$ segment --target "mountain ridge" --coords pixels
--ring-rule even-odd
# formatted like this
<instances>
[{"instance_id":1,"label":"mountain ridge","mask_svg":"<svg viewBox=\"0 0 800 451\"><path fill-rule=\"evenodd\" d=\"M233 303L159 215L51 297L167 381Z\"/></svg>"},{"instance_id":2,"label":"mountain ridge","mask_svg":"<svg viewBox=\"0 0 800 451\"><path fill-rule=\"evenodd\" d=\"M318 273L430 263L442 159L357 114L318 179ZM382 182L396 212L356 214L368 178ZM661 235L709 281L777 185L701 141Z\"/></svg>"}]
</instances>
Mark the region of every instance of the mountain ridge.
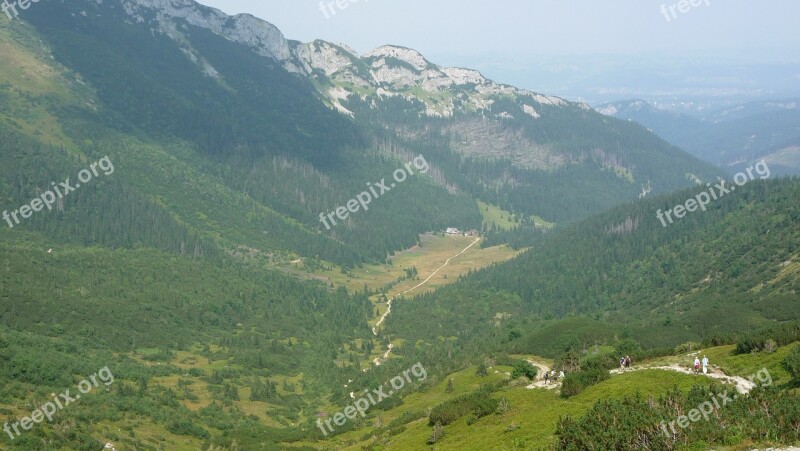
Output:
<instances>
[{"instance_id":1,"label":"mountain ridge","mask_svg":"<svg viewBox=\"0 0 800 451\"><path fill-rule=\"evenodd\" d=\"M118 449L423 449L432 431L440 449L527 448L554 444L558 416L584 414L599 397L609 398L609 384L587 387L593 357L615 364L620 354L643 359L688 340L709 339L732 345L740 329L796 319L800 274L798 180L755 182L664 229L655 213L683 201L722 173L631 122L606 117L579 104L494 83L475 70L437 67L415 50L385 45L360 56L345 45L288 41L277 27L248 15L229 16L186 0L41 0L14 21L0 21L0 157L0 212L27 204L53 181L74 177L105 155L117 169L15 227L0 227L0 424L26 418L45 394L61 392L98 368L111 369L118 380L16 438L0 434L0 449L99 449L109 442ZM322 437L316 425L358 398L357 391L380 386L413 365L424 368L426 379ZM518 352L556 358L545 366L569 373L564 385L591 395L560 401L554 391L526 390L533 369ZM655 380L640 372L610 379L615 399L645 386L654 395L676 382L689 391L692 375L662 375ZM353 212L329 231L318 220L320 212ZM368 211L351 211L352 202L380 185ZM785 347L774 354L746 355L751 362L769 359L774 370ZM445 236L446 229L479 231L479 238ZM764 338L783 346L787 338L768 332ZM396 176L403 166L414 176Z\"/></svg>"},{"instance_id":2,"label":"mountain ridge","mask_svg":"<svg viewBox=\"0 0 800 451\"><path fill-rule=\"evenodd\" d=\"M249 14L228 15L217 9L202 5L192 0L119 0L128 16L136 23L150 23L157 26L154 30L162 32L180 44L184 44L182 50L193 57L207 75L214 77L218 72L186 43L179 21L207 29L234 42L248 46L260 55L274 59L290 72L311 78L317 70L322 70L329 77L347 69L352 74L352 66L336 64L332 67L327 63L358 60L369 65L371 77L333 79L338 82L357 81L364 87L368 86L380 97L401 92L402 83L413 80L414 76L390 64L399 61L417 72L417 83L428 93L442 93L443 88L476 85L478 98L470 102L476 110L486 110L493 102L491 95L512 95L530 98L530 102L564 106L568 102L560 98L541 94L492 81L474 69L458 67L443 67L432 63L419 51L404 46L387 44L375 48L360 56L349 46L320 40L304 43L287 39L276 25ZM440 110L422 98L408 93L404 95L423 101L426 105L425 115L447 117L455 113L457 108L451 104ZM346 114L353 114L339 104L342 94L339 86L320 90L336 110ZM527 110L534 118L538 113L529 104ZM580 103L582 108L589 109L588 105Z\"/></svg>"},{"instance_id":3,"label":"mountain ridge","mask_svg":"<svg viewBox=\"0 0 800 451\"><path fill-rule=\"evenodd\" d=\"M305 43L287 40L276 26L248 15L231 16L188 0L86 0L69 3L44 0L23 15L51 50L50 58L69 68L93 92L91 109L63 118L64 122L84 118L84 124L68 128L81 131L100 123L124 134L133 133L157 141L184 140L193 150L180 158L219 181L221 186L244 194L305 227L306 240L275 239L271 242L303 243L303 256L314 257L312 247L325 249L323 259L349 265L365 260L383 261L388 254L415 245L419 234L450 227L480 228L480 215L475 198L524 217L537 216L553 223L569 222L651 192L664 192L685 187L698 180L712 181L722 173L675 148L638 126L599 115L587 106L493 82L476 70L435 66L418 51L388 44L358 56L349 47L320 40ZM381 180L402 160L424 154L433 170L420 180L427 195L411 196L416 181L403 187L396 202L387 197L387 207L349 218L344 228L320 231L317 217L364 189L354 178ZM404 203L424 214L399 217L391 211ZM260 249L264 240L258 240L236 244ZM263 235L264 228L254 224L248 236ZM207 214L186 212L194 223ZM390 234L376 232L380 226L392 229ZM73 138L74 142L86 141L89 135ZM275 157L287 164L275 165Z\"/></svg>"}]
</instances>

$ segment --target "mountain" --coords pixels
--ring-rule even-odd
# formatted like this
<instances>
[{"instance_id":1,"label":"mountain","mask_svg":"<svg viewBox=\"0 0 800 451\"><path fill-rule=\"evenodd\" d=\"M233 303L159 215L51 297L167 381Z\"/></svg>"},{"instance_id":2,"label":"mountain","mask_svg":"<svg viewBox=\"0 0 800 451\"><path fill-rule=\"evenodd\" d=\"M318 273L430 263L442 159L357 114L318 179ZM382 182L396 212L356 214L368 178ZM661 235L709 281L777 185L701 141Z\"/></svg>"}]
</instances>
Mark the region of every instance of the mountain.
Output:
<instances>
[{"instance_id":1,"label":"mountain","mask_svg":"<svg viewBox=\"0 0 800 451\"><path fill-rule=\"evenodd\" d=\"M190 141L205 155L239 163L233 183L253 174L250 159L259 171L259 158L269 155L298 158L333 179L365 147L384 147L377 152L408 156L422 154L432 160L435 183L453 193L477 197L511 211L538 215L553 222L573 221L638 196L652 188L657 194L688 186L695 177L711 181L721 174L635 126L610 120L579 104L491 82L475 71L438 67L413 50L385 45L360 57L345 47L318 41L306 44L285 40L273 25L245 15L231 17L189 1L113 2L99 3L45 3L23 16L51 41L55 57L86 78L88 85L96 87L99 100L128 126ZM281 204L279 210L311 227L319 226L318 214L352 197L365 180L342 188L337 200L300 197L288 190L278 200L265 191L250 195L270 204ZM344 231L335 237L353 245L375 228L364 215L348 223L357 240ZM367 237L370 259L388 250ZM407 224L416 234L442 224ZM475 227L475 208L468 219L462 214L464 227ZM410 235L400 237L393 231L390 236L407 246ZM165 68L159 61L176 62ZM320 108L319 100L331 108Z\"/></svg>"},{"instance_id":2,"label":"mountain","mask_svg":"<svg viewBox=\"0 0 800 451\"><path fill-rule=\"evenodd\" d=\"M353 401L356 391L378 386L420 363L430 381L408 381L421 393L492 354L530 375L530 369L506 353L524 350L557 357L574 339L621 349L631 340L643 348L730 332L736 327L794 319L795 248L784 245L795 241L797 181L755 182L708 213L662 233L651 209L675 202L696 184L714 182L725 173L669 144L640 125L602 115L582 104L497 83L472 70L437 66L412 49L386 45L360 56L342 44L288 41L275 26L248 15L230 16L187 0L39 0L10 21L0 20L0 225L0 424L23 423L23 435L0 434L0 447L14 449L97 449L110 442L124 449L317 449L332 445L316 426ZM76 387L105 368L116 377L28 431L24 419L58 393ZM384 414L407 400L404 392L348 423L339 433L358 435L370 424L396 432L403 422L383 425ZM684 333L678 318L694 325L728 307L736 315L716 326ZM726 287L713 286L711 308L701 302L706 268ZM436 286L452 285L411 301L400 294L435 280ZM414 422L440 402L434 395L402 419ZM480 237L445 237L442 232L453 227L478 230ZM511 263L491 265L519 253L501 245L507 241L529 250ZM476 258L467 254L488 242L499 245ZM727 255L741 256L743 263L725 267ZM435 263L418 257L428 251L442 258ZM623 337L609 336L624 321ZM655 248L663 262L645 258ZM758 303L745 302L757 287ZM683 294L686 305L670 297Z\"/></svg>"},{"instance_id":3,"label":"mountain","mask_svg":"<svg viewBox=\"0 0 800 451\"><path fill-rule=\"evenodd\" d=\"M669 142L705 160L713 163L733 173L762 159L766 160L778 174L800 174L800 156L798 145L800 137L800 111L797 98L778 101L761 101L718 108L691 115L670 111L641 100L617 102L601 105L596 109L606 115L636 122L644 125Z\"/></svg>"},{"instance_id":4,"label":"mountain","mask_svg":"<svg viewBox=\"0 0 800 451\"><path fill-rule=\"evenodd\" d=\"M383 46L360 57L347 48L319 41L309 44L297 44L297 52L314 82L335 109L357 118L365 118L375 126L396 130L404 138L429 145L432 141L448 151L444 156L454 163L440 168L448 180L479 197L509 210L538 215L560 222L573 220L611 206L614 198L636 196L653 189L663 192L684 184L690 174L696 172L706 179L713 173L704 165L686 160L642 130L622 123L609 123L592 112L587 105L498 84L469 69L438 67L415 50L394 46ZM672 159L682 160L680 168L665 178L665 169L674 167ZM598 199L597 185L609 190ZM566 201L553 206L554 196ZM432 148L425 153L442 154ZM597 181L591 189L587 180Z\"/></svg>"}]
</instances>

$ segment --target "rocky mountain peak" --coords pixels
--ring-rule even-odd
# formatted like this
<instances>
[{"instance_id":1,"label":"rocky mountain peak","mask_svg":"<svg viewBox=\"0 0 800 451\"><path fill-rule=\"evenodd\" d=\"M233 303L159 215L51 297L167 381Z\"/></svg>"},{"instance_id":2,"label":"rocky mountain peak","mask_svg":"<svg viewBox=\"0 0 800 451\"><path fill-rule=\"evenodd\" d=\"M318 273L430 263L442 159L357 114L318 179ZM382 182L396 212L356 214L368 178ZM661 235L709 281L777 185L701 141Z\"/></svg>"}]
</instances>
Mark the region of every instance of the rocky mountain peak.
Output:
<instances>
[{"instance_id":1,"label":"rocky mountain peak","mask_svg":"<svg viewBox=\"0 0 800 451\"><path fill-rule=\"evenodd\" d=\"M184 21L191 25L207 29L230 40L247 46L260 55L272 58L284 64L287 69L293 72L300 72L299 67L294 63L288 42L279 29L270 23L248 14L230 16L214 8L204 6L192 0L119 0L128 14L137 22L145 22L154 12L158 30L165 33L180 42L179 22ZM97 0L99 4L104 0Z\"/></svg>"},{"instance_id":2,"label":"rocky mountain peak","mask_svg":"<svg viewBox=\"0 0 800 451\"><path fill-rule=\"evenodd\" d=\"M201 5L192 0L119 0L133 20L140 23L154 21L154 28L170 36L182 45L183 50L208 76L216 76L217 72L185 39L183 26L187 24L207 29L225 38L251 48L255 53L278 61L289 71L312 79L332 108L349 115L354 114L342 105L351 100L367 102L374 107L384 99L398 96L423 106L419 114L434 117L449 117L458 112L488 112L499 98L516 99L518 110L495 113L500 118L508 119L523 114L537 120L543 113L539 105L565 106L569 103L559 98L547 96L493 82L476 70L464 68L448 68L435 65L416 50L396 45L383 45L360 56L348 46L317 40L309 43L289 42L276 26L248 14L229 16L219 10ZM420 95L420 89L426 94Z\"/></svg>"},{"instance_id":3,"label":"rocky mountain peak","mask_svg":"<svg viewBox=\"0 0 800 451\"><path fill-rule=\"evenodd\" d=\"M422 54L415 50L403 47L390 45L386 45L377 48L364 55L365 59L372 62L372 67L377 68L389 64L394 60L404 63L412 67L418 71L422 71L433 66L431 63L426 60Z\"/></svg>"}]
</instances>

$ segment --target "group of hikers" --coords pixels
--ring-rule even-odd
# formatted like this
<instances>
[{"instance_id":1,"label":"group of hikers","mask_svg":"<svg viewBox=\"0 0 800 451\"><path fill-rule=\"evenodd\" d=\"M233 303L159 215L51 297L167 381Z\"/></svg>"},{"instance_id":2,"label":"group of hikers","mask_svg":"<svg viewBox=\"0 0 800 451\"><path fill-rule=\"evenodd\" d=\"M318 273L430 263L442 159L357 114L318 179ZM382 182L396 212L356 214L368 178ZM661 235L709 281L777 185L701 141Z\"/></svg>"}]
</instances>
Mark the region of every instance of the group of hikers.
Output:
<instances>
[{"instance_id":1,"label":"group of hikers","mask_svg":"<svg viewBox=\"0 0 800 451\"><path fill-rule=\"evenodd\" d=\"M702 371L703 374L708 374L709 359L704 354L702 360L697 356L695 356L693 368L694 375L698 375ZM544 373L544 380L546 385L550 385L550 381L557 382L566 376L562 369L557 375L555 370ZM631 367L631 360L630 356L625 356L620 359L620 367L621 371L629 370Z\"/></svg>"},{"instance_id":2,"label":"group of hikers","mask_svg":"<svg viewBox=\"0 0 800 451\"><path fill-rule=\"evenodd\" d=\"M694 365L693 370L695 375L699 374L701 370L701 364L702 366L702 373L707 375L708 371L709 360L706 355L704 355L702 361L696 356L694 361Z\"/></svg>"},{"instance_id":3,"label":"group of hikers","mask_svg":"<svg viewBox=\"0 0 800 451\"><path fill-rule=\"evenodd\" d=\"M703 374L708 374L709 359L704 354L702 360L696 356L694 361L693 370L694 374L698 374L702 371ZM623 371L630 369L631 365L631 360L629 356L625 356L620 359L620 370Z\"/></svg>"},{"instance_id":4,"label":"group of hikers","mask_svg":"<svg viewBox=\"0 0 800 451\"><path fill-rule=\"evenodd\" d=\"M557 375L555 370L553 370L549 372L545 372L544 379L546 385L550 385L549 384L552 379L556 384L561 378L562 380L565 376L565 373L561 370Z\"/></svg>"}]
</instances>

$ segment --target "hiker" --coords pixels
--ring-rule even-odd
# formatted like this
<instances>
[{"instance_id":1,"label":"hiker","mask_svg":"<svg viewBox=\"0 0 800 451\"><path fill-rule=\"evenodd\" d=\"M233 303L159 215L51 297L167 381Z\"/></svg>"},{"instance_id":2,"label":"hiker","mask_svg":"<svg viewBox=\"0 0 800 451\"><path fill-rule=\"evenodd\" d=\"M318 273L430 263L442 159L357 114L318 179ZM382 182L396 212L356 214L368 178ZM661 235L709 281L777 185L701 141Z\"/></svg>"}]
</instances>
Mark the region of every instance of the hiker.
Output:
<instances>
[{"instance_id":1,"label":"hiker","mask_svg":"<svg viewBox=\"0 0 800 451\"><path fill-rule=\"evenodd\" d=\"M700 370L700 366L701 364L700 360L696 355L694 362L694 373L695 375L699 374Z\"/></svg>"},{"instance_id":2,"label":"hiker","mask_svg":"<svg viewBox=\"0 0 800 451\"><path fill-rule=\"evenodd\" d=\"M546 386L547 385L549 385L550 374L549 372L545 372L544 378Z\"/></svg>"},{"instance_id":3,"label":"hiker","mask_svg":"<svg viewBox=\"0 0 800 451\"><path fill-rule=\"evenodd\" d=\"M703 374L707 374L708 372L708 368L709 360L706 355L704 355L702 361L702 368Z\"/></svg>"},{"instance_id":4,"label":"hiker","mask_svg":"<svg viewBox=\"0 0 800 451\"><path fill-rule=\"evenodd\" d=\"M625 359L625 367L626 369L630 369L631 364L631 360L629 356L626 356Z\"/></svg>"},{"instance_id":5,"label":"hiker","mask_svg":"<svg viewBox=\"0 0 800 451\"><path fill-rule=\"evenodd\" d=\"M624 371L625 365L625 357L621 357L620 362L620 371Z\"/></svg>"},{"instance_id":6,"label":"hiker","mask_svg":"<svg viewBox=\"0 0 800 451\"><path fill-rule=\"evenodd\" d=\"M563 379L565 376L565 374L562 369L559 373L558 377L559 379Z\"/></svg>"}]
</instances>

